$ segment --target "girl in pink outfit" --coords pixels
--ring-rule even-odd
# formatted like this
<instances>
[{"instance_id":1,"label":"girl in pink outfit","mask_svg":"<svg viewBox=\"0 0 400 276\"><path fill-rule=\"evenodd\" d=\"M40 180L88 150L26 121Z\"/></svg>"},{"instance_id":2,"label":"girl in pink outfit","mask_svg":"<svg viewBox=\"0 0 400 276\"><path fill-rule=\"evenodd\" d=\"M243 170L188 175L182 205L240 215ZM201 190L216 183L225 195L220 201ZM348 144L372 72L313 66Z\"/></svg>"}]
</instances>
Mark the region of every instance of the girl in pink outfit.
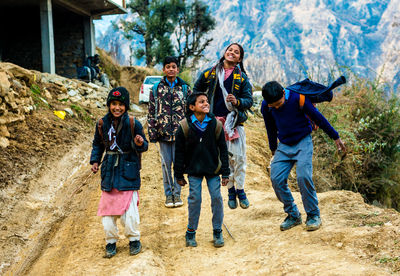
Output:
<instances>
[{"instance_id":1,"label":"girl in pink outfit","mask_svg":"<svg viewBox=\"0 0 400 276\"><path fill-rule=\"evenodd\" d=\"M110 258L116 254L116 243L118 239L118 230L115 219L120 218L121 222L125 229L125 236L129 239L130 255L137 255L141 250L139 226L140 221L138 207L139 202L140 176L140 154L148 150L148 143L144 134L142 126L139 121L128 115L127 111L129 108L129 92L123 87L117 87L110 91L107 98L107 104L109 111L97 124L92 147L93 147L90 160L94 174L98 171L101 163L101 185L102 193L97 214L102 217L102 221L106 237L106 252L105 257ZM104 152L106 152L102 162L100 162Z\"/></svg>"}]
</instances>

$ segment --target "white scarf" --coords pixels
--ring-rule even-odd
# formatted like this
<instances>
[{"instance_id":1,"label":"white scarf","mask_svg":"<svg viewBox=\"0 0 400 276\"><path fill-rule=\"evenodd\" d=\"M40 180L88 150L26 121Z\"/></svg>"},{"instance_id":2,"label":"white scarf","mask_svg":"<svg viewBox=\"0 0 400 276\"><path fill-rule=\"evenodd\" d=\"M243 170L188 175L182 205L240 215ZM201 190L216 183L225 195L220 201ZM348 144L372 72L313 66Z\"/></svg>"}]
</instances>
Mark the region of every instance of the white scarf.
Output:
<instances>
[{"instance_id":1,"label":"white scarf","mask_svg":"<svg viewBox=\"0 0 400 276\"><path fill-rule=\"evenodd\" d=\"M236 107L233 106L231 102L226 102L226 98L228 95L228 93L225 87L224 88L224 83L225 71L222 65L219 65L216 70L216 72L219 84L222 91L223 96L225 104L228 110L230 111L227 116L225 122L224 127L227 133L230 138L234 135L234 127L236 123L237 119L237 112L238 114Z\"/></svg>"}]
</instances>

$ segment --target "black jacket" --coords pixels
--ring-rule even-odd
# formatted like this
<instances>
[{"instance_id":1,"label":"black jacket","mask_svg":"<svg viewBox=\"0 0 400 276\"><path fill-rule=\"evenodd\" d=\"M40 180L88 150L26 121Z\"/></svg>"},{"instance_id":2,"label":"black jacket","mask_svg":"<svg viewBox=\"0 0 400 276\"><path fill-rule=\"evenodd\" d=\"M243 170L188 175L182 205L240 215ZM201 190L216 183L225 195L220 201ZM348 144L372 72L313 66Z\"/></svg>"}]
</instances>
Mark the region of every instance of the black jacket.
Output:
<instances>
[{"instance_id":1,"label":"black jacket","mask_svg":"<svg viewBox=\"0 0 400 276\"><path fill-rule=\"evenodd\" d=\"M223 178L228 178L230 172L228 160L228 153L223 130L221 132L217 141L215 131L217 123L215 117L211 114L207 115L213 119L208 124L206 129L203 133L202 137L200 137L195 127L191 121L190 117L187 117L189 129L186 139L181 126L179 126L176 136L174 174L177 179L183 179L183 174L200 177L222 175Z\"/></svg>"},{"instance_id":2,"label":"black jacket","mask_svg":"<svg viewBox=\"0 0 400 276\"><path fill-rule=\"evenodd\" d=\"M134 134L138 134L143 137L144 141L143 145L139 147L134 144L130 125L129 116L126 112L121 118L121 120L117 129L116 140L118 145L125 154L111 154L110 149L105 147L108 139L108 132L111 126L112 116L110 112L107 115L103 117L103 125L102 129L103 137L103 141L98 129L98 125L96 125L96 129L92 146L93 147L90 159L90 164L96 163L100 163L104 151L107 151L101 165L101 189L104 191L110 191L114 188L120 191L133 190L139 190L141 182L140 179L140 166L139 153L147 151L148 147L148 143L144 134L141 123L135 119Z\"/></svg>"}]
</instances>

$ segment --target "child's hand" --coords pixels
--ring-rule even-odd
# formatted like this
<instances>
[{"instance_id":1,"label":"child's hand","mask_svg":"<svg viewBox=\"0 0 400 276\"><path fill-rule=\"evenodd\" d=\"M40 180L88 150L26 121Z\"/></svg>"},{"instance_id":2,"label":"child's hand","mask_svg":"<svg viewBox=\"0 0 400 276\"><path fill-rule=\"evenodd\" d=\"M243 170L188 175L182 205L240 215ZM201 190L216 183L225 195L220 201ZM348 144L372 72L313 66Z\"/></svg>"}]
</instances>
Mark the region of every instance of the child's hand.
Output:
<instances>
[{"instance_id":1,"label":"child's hand","mask_svg":"<svg viewBox=\"0 0 400 276\"><path fill-rule=\"evenodd\" d=\"M222 178L221 185L223 186L227 186L228 182L229 182L229 178Z\"/></svg>"},{"instance_id":2,"label":"child's hand","mask_svg":"<svg viewBox=\"0 0 400 276\"><path fill-rule=\"evenodd\" d=\"M94 163L92 166L91 170L93 173L97 173L97 172L99 168L99 167L98 163Z\"/></svg>"},{"instance_id":3,"label":"child's hand","mask_svg":"<svg viewBox=\"0 0 400 276\"><path fill-rule=\"evenodd\" d=\"M139 135L136 135L134 139L134 143L138 146L142 146L144 141L143 137Z\"/></svg>"},{"instance_id":4,"label":"child's hand","mask_svg":"<svg viewBox=\"0 0 400 276\"><path fill-rule=\"evenodd\" d=\"M232 94L228 94L226 98L227 103L228 102L230 102L235 106L236 106L238 102L237 101L236 97Z\"/></svg>"},{"instance_id":5,"label":"child's hand","mask_svg":"<svg viewBox=\"0 0 400 276\"><path fill-rule=\"evenodd\" d=\"M187 183L185 179L184 178L182 179L177 180L177 183L181 186L185 186Z\"/></svg>"},{"instance_id":6,"label":"child's hand","mask_svg":"<svg viewBox=\"0 0 400 276\"><path fill-rule=\"evenodd\" d=\"M340 152L342 156L342 160L345 157L347 152L346 153L346 148L344 144L339 137L336 141L335 139L335 143L339 152Z\"/></svg>"}]
</instances>

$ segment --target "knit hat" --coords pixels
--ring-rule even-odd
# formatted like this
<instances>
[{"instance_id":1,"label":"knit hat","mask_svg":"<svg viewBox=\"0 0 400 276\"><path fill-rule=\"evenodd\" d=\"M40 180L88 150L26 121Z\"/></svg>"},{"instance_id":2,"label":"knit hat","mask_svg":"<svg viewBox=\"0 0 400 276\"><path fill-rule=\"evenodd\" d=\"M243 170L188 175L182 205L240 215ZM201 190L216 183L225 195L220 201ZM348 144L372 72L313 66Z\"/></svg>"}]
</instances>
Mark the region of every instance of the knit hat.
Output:
<instances>
[{"instance_id":1,"label":"knit hat","mask_svg":"<svg viewBox=\"0 0 400 276\"><path fill-rule=\"evenodd\" d=\"M107 98L107 102L106 103L109 108L111 101L116 100L120 101L121 102L125 105L127 111L128 109L129 111L130 104L129 97L129 93L127 89L123 87L116 87L118 88L113 88L109 93Z\"/></svg>"}]
</instances>

